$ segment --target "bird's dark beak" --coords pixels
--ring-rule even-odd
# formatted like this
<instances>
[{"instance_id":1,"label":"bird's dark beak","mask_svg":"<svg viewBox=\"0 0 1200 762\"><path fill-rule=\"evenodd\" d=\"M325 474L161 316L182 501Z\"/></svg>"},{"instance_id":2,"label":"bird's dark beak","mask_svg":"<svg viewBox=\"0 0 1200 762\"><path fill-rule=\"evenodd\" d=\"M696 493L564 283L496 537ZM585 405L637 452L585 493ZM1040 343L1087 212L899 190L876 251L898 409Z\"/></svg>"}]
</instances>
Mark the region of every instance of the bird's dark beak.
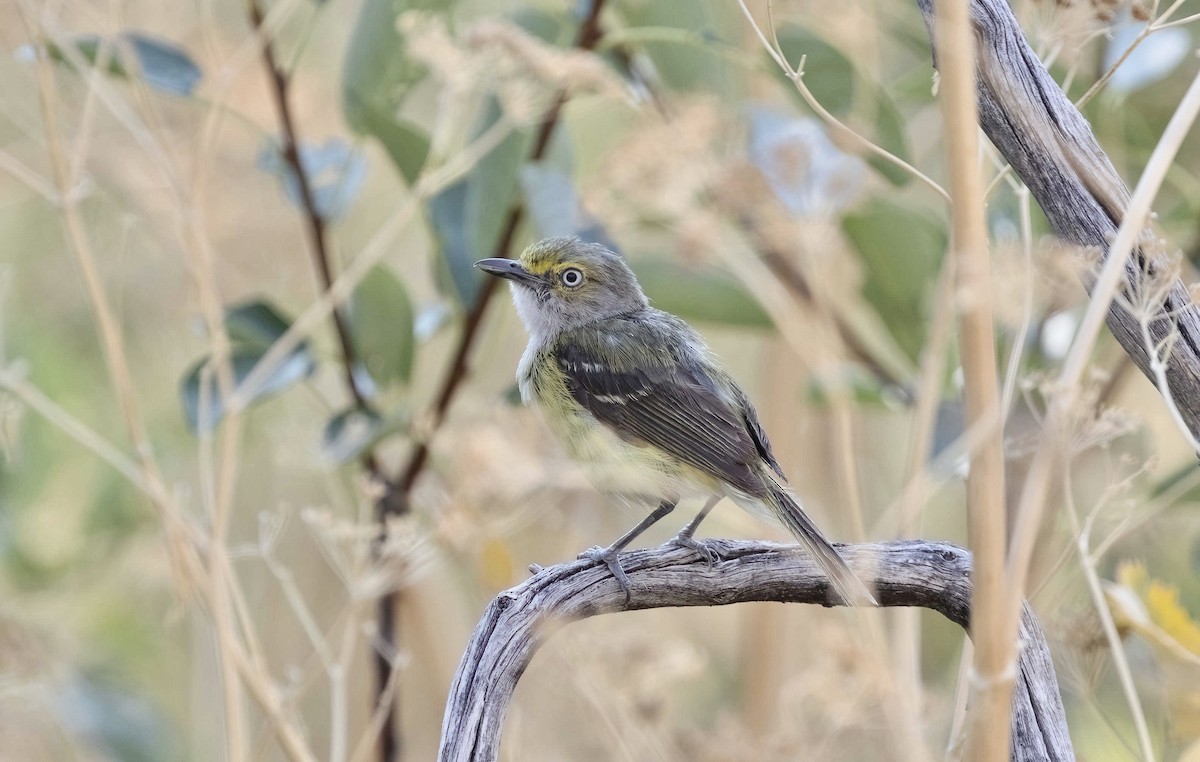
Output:
<instances>
[{"instance_id":1,"label":"bird's dark beak","mask_svg":"<svg viewBox=\"0 0 1200 762\"><path fill-rule=\"evenodd\" d=\"M491 275L526 285L533 285L541 282L540 278L526 270L519 261L503 258L490 258L477 261L474 266Z\"/></svg>"}]
</instances>

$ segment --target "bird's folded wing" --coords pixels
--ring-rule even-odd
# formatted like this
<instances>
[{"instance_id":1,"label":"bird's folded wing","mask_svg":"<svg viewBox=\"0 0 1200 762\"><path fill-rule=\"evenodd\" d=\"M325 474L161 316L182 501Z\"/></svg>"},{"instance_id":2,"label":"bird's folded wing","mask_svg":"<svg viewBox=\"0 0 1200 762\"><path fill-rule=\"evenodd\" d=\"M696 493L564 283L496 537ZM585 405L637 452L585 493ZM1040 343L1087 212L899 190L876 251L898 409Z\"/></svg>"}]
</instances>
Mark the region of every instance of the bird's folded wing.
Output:
<instances>
[{"instance_id":1,"label":"bird's folded wing","mask_svg":"<svg viewBox=\"0 0 1200 762\"><path fill-rule=\"evenodd\" d=\"M559 368L565 374L567 387L575 400L598 420L629 442L658 447L694 467L751 494L757 494L764 489L759 466L760 455L743 413L720 396L703 370L664 359L643 367L624 367L613 364L580 344L570 343L559 347L554 356Z\"/></svg>"}]
</instances>

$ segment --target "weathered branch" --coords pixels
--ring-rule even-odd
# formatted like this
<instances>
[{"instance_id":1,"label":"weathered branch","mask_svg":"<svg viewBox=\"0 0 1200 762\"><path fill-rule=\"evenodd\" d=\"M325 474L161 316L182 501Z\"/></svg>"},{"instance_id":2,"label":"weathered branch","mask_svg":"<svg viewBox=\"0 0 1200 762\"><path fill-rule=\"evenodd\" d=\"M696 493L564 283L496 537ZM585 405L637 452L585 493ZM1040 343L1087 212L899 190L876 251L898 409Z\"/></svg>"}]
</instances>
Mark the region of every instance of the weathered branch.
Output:
<instances>
[{"instance_id":1,"label":"weathered branch","mask_svg":"<svg viewBox=\"0 0 1200 762\"><path fill-rule=\"evenodd\" d=\"M978 89L981 127L1029 189L1045 213L1055 233L1069 243L1106 252L1129 204L1129 191L1094 136L1087 121L1059 87L1029 45L1006 0L971 0L971 14L977 40ZM1166 372L1169 388L1190 431L1200 436L1200 317L1183 283L1175 276L1156 305L1156 314L1148 323L1156 344L1178 332ZM1115 301L1106 320L1115 338L1151 382L1155 381L1141 332L1141 320ZM1136 304L1148 274L1159 279L1171 270L1163 255L1145 250L1136 252L1126 265L1127 297ZM932 23L932 0L917 0L928 25Z\"/></svg>"},{"instance_id":2,"label":"weathered branch","mask_svg":"<svg viewBox=\"0 0 1200 762\"><path fill-rule=\"evenodd\" d=\"M796 546L756 542L712 541L724 558L710 568L692 551L667 546L630 552L621 557L634 587L628 604L609 572L584 560L542 569L524 583L497 596L488 607L472 635L453 682L443 722L440 762L485 762L497 758L504 717L515 686L541 644L547 623L569 621L607 613L662 607L723 605L751 601L799 602L833 606L825 574ZM916 606L933 609L965 628L969 616L971 557L966 550L950 544L917 541L839 546L839 549L864 580L871 579L880 606ZM1074 760L1061 699L1049 652L1035 616L1027 607L1022 617L1021 652L1013 702L1013 761Z\"/></svg>"}]
</instances>

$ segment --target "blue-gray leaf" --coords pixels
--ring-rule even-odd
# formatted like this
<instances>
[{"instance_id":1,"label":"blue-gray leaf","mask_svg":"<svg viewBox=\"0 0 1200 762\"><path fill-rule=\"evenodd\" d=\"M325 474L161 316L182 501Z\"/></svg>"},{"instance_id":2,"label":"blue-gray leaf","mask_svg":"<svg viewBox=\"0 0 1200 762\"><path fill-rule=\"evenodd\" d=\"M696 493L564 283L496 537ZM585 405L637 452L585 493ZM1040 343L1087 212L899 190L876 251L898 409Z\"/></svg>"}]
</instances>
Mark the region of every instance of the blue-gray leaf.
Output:
<instances>
[{"instance_id":1,"label":"blue-gray leaf","mask_svg":"<svg viewBox=\"0 0 1200 762\"><path fill-rule=\"evenodd\" d=\"M477 259L493 256L501 232L510 214L518 183L518 172L527 150L528 136L525 132L513 132L476 164L466 177L447 188L430 200L428 207L429 218L456 295L463 305L473 303L482 282L482 275L472 266ZM501 115L499 104L492 100L474 135L483 134Z\"/></svg>"},{"instance_id":2,"label":"blue-gray leaf","mask_svg":"<svg viewBox=\"0 0 1200 762\"><path fill-rule=\"evenodd\" d=\"M141 75L148 85L162 92L183 97L190 96L203 76L201 70L184 51L175 46L140 33L128 32L123 35L136 54Z\"/></svg>"},{"instance_id":3,"label":"blue-gray leaf","mask_svg":"<svg viewBox=\"0 0 1200 762\"><path fill-rule=\"evenodd\" d=\"M351 408L336 415L327 423L322 436L321 451L326 458L336 463L344 463L356 458L375 442L382 428L383 421L376 412L355 408Z\"/></svg>"},{"instance_id":4,"label":"blue-gray leaf","mask_svg":"<svg viewBox=\"0 0 1200 762\"><path fill-rule=\"evenodd\" d=\"M620 251L601 223L583 208L571 178L567 173L543 161L522 167L520 180L526 207L532 219L538 237L565 236L576 235L587 241L600 243L615 251Z\"/></svg>"},{"instance_id":5,"label":"blue-gray leaf","mask_svg":"<svg viewBox=\"0 0 1200 762\"><path fill-rule=\"evenodd\" d=\"M134 54L139 75L149 87L164 93L183 97L190 96L202 78L202 72L185 51L171 44L137 32L127 32L120 35L116 44L95 35L84 35L73 39L72 45L80 56L89 64L94 65L102 59L106 61L105 71L112 76L127 79L131 76L130 69L122 59L127 57L127 52L123 52L119 43L123 41ZM52 45L49 51L51 59L62 62L69 62L69 57L59 48Z\"/></svg>"},{"instance_id":6,"label":"blue-gray leaf","mask_svg":"<svg viewBox=\"0 0 1200 762\"><path fill-rule=\"evenodd\" d=\"M838 149L828 137L821 123L811 117L795 118L762 108L753 108L750 114L750 160L760 171L778 199L792 213L799 216L827 215L843 210L855 200L864 184L867 173L863 161Z\"/></svg>"},{"instance_id":7,"label":"blue-gray leaf","mask_svg":"<svg viewBox=\"0 0 1200 762\"><path fill-rule=\"evenodd\" d=\"M1118 93L1128 93L1148 86L1165 78L1183 62L1192 48L1191 38L1187 30L1178 28L1159 30L1132 51L1113 75L1109 82L1109 90ZM1108 70L1121 59L1146 26L1146 22L1135 22L1127 18L1113 26L1110 40L1104 52L1103 69Z\"/></svg>"},{"instance_id":8,"label":"blue-gray leaf","mask_svg":"<svg viewBox=\"0 0 1200 762\"><path fill-rule=\"evenodd\" d=\"M298 152L301 166L308 180L317 213L326 221L335 220L343 215L356 197L364 182L367 164L363 155L338 138L331 138L320 146L301 145ZM270 140L259 153L258 166L261 170L278 176L289 200L298 207L303 206L302 191L294 170L283 156L279 144Z\"/></svg>"},{"instance_id":9,"label":"blue-gray leaf","mask_svg":"<svg viewBox=\"0 0 1200 762\"><path fill-rule=\"evenodd\" d=\"M181 391L183 403L189 426L195 431L212 430L225 413L225 405L218 388L215 371L205 372L205 367L210 364L211 358L206 357L194 365L185 376ZM293 351L258 388L251 401L258 401L277 394L294 384L308 377L316 369L313 360L306 348L301 347ZM242 347L232 350L231 359L235 386L243 381L262 358L265 349Z\"/></svg>"}]
</instances>

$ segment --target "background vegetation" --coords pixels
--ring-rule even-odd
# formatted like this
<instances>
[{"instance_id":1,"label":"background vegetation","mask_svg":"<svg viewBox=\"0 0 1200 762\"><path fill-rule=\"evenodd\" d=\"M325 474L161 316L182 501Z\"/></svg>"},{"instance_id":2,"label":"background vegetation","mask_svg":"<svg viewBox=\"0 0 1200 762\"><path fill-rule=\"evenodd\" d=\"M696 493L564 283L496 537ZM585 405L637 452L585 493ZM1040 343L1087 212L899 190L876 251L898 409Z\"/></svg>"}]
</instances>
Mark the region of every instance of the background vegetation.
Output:
<instances>
[{"instance_id":1,"label":"background vegetation","mask_svg":"<svg viewBox=\"0 0 1200 762\"><path fill-rule=\"evenodd\" d=\"M488 599L527 573L615 537L635 520L594 495L530 411L515 406L513 371L525 337L502 289L493 294L470 262L570 232L608 242L627 255L655 304L694 321L753 395L794 486L831 537L965 539L960 376L944 269L948 208L938 188L946 170L926 31L914 3L791 0L750 6L805 77L794 84L768 56L736 3L607 2L534 1L274 0L270 3L19 0L0 6L0 687L0 757L22 759L376 758L378 666L391 674L405 759L433 758L446 690L471 627ZM934 759L958 738L962 633L930 613L828 611L764 605L643 612L581 623L555 636L519 689L507 736L511 759ZM1159 396L1108 336L1096 350L1079 429L1038 546L1030 596L1050 635L1078 752L1090 761L1138 758L1129 697L1119 686L1084 571L1098 573L1160 758L1200 760L1200 471ZM1131 185L1198 66L1190 22L1200 3L1015 2L1034 47L1075 99L1121 62L1083 109ZM989 207L1010 490L1017 493L1045 403L1043 382L1063 358L1085 303L1077 256L1054 242L1024 189L988 153ZM1155 204L1158 228L1190 275L1200 232L1200 140L1186 143ZM704 526L714 536L783 537L777 529L723 505ZM395 603L395 622L379 621L380 600Z\"/></svg>"}]
</instances>

